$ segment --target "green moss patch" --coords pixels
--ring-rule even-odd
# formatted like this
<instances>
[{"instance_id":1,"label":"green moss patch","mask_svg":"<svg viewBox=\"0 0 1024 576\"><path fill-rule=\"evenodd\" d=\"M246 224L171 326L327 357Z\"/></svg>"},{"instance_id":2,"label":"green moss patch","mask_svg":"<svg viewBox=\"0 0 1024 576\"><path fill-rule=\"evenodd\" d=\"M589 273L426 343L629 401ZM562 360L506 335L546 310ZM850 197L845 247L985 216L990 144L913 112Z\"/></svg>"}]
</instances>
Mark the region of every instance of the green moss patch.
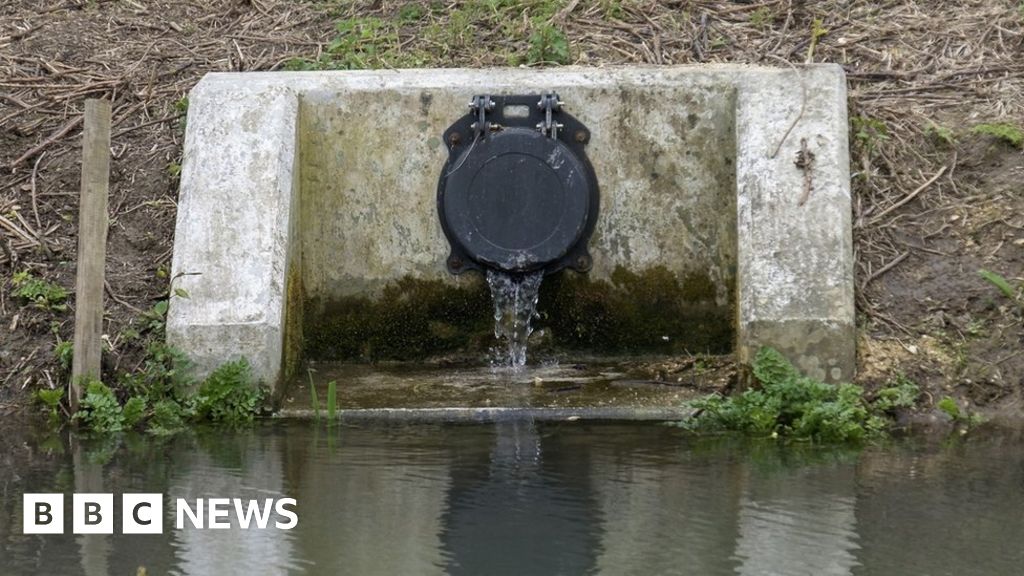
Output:
<instances>
[{"instance_id":1,"label":"green moss patch","mask_svg":"<svg viewBox=\"0 0 1024 576\"><path fill-rule=\"evenodd\" d=\"M727 353L733 348L733 327L729 307L715 304L716 286L706 274L691 274L681 279L664 267L659 266L638 273L619 267L612 274L610 280L593 279L586 275L567 273L545 279L540 292L538 327L550 330L553 343L560 348L602 353L646 354L651 353Z\"/></svg>"},{"instance_id":2,"label":"green moss patch","mask_svg":"<svg viewBox=\"0 0 1024 576\"><path fill-rule=\"evenodd\" d=\"M619 267L607 281L569 272L547 277L541 287L535 338L544 330L543 342L531 342L535 349L550 352L569 351L600 354L666 354L686 352L727 353L733 348L733 327L729 307L715 304L716 286L706 274L695 274L680 278L662 266L636 273ZM321 360L421 360L433 357L482 355L494 344L492 303L489 291L479 275L464 276L456 286L439 280L404 278L385 287L379 298L349 297L328 301L310 300L305 303L304 341L306 357Z\"/></svg>"},{"instance_id":3,"label":"green moss patch","mask_svg":"<svg viewBox=\"0 0 1024 576\"><path fill-rule=\"evenodd\" d=\"M379 298L348 297L326 302L311 300L306 304L304 336L306 356L314 359L331 360L353 359L374 360L416 360L449 353L478 351L487 347L482 339L493 336L491 298L485 282L473 276L456 285L449 285L441 281L404 278L386 287Z\"/></svg>"}]
</instances>

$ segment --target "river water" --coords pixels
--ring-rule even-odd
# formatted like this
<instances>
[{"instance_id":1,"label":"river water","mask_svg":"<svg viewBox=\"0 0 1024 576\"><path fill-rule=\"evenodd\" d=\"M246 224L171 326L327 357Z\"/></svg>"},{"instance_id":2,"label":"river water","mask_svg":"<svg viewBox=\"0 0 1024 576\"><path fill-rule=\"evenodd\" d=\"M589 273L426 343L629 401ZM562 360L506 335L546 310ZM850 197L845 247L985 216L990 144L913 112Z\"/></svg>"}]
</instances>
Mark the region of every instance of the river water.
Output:
<instances>
[{"instance_id":1,"label":"river water","mask_svg":"<svg viewBox=\"0 0 1024 576\"><path fill-rule=\"evenodd\" d=\"M169 439L129 436L94 443L7 428L0 451L0 574L135 574L141 565L151 574L418 574L522 574L963 575L1022 574L1024 568L1024 439L1019 432L980 433L951 439L910 439L862 449L832 448L725 437L695 438L674 427L653 424L543 423L512 421L489 425L326 425L309 422L269 423L239 432L204 431ZM121 535L118 522L115 535L22 535L22 493L51 492L157 492L165 495L165 529L162 535ZM299 522L295 530L175 530L173 500L206 497L276 498L295 497Z\"/></svg>"}]
</instances>

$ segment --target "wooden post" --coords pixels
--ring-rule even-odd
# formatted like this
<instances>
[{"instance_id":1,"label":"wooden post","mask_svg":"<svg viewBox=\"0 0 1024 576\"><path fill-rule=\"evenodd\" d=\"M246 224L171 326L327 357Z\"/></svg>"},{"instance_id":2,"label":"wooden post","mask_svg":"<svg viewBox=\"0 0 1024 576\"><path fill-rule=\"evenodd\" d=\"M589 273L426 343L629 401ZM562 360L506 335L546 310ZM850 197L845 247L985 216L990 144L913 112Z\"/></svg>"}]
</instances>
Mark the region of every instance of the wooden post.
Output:
<instances>
[{"instance_id":1,"label":"wooden post","mask_svg":"<svg viewBox=\"0 0 1024 576\"><path fill-rule=\"evenodd\" d=\"M108 226L107 212L110 157L111 104L108 100L86 99L83 134L81 193L79 213L79 233L75 303L75 323L70 404L72 413L77 411L82 394L82 381L86 379L99 379L101 375L101 362L105 252Z\"/></svg>"}]
</instances>

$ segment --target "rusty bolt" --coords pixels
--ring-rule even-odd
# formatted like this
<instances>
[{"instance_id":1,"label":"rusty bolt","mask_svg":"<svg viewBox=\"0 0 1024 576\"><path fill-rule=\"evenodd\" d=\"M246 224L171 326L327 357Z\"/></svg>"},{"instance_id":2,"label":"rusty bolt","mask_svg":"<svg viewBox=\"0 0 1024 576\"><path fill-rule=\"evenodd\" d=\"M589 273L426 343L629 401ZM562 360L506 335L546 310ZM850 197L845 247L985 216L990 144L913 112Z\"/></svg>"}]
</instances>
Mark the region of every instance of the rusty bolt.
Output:
<instances>
[{"instance_id":1,"label":"rusty bolt","mask_svg":"<svg viewBox=\"0 0 1024 576\"><path fill-rule=\"evenodd\" d=\"M449 143L452 145L458 145L461 141L461 134L458 132L454 132L449 135Z\"/></svg>"},{"instance_id":2,"label":"rusty bolt","mask_svg":"<svg viewBox=\"0 0 1024 576\"><path fill-rule=\"evenodd\" d=\"M574 137L577 143L584 143L587 141L588 135L585 130L576 130Z\"/></svg>"},{"instance_id":3,"label":"rusty bolt","mask_svg":"<svg viewBox=\"0 0 1024 576\"><path fill-rule=\"evenodd\" d=\"M451 269L456 270L463 268L463 261L458 256L453 256L449 258L448 264Z\"/></svg>"}]
</instances>

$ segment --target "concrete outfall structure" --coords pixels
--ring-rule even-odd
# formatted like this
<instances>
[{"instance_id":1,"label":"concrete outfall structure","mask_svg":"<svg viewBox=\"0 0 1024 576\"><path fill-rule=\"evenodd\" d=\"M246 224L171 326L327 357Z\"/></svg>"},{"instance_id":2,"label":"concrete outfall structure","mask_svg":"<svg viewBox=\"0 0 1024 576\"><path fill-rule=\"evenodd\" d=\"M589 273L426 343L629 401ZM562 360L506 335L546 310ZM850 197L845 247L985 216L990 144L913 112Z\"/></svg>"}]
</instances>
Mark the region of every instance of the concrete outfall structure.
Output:
<instances>
[{"instance_id":1,"label":"concrete outfall structure","mask_svg":"<svg viewBox=\"0 0 1024 576\"><path fill-rule=\"evenodd\" d=\"M737 358L747 364L761 345L775 346L810 376L833 382L852 379L855 367L853 256L845 75L838 65L816 65L795 69L720 65L672 67L369 71L286 73L217 73L206 76L191 92L172 271L175 288L185 288L189 298L173 297L168 318L168 340L191 357L202 375L227 360L247 356L259 380L277 386L301 359L304 304L353 295L375 296L387 283L406 277L453 281L444 268L448 249L435 212L437 177L447 155L440 135L475 94L526 94L557 90L569 111L592 130L588 151L601 187L600 217L590 247L594 278L608 278L617 267L640 270L660 265L679 276L698 272L711 280L713 305L734 310Z\"/></svg>"}]
</instances>

